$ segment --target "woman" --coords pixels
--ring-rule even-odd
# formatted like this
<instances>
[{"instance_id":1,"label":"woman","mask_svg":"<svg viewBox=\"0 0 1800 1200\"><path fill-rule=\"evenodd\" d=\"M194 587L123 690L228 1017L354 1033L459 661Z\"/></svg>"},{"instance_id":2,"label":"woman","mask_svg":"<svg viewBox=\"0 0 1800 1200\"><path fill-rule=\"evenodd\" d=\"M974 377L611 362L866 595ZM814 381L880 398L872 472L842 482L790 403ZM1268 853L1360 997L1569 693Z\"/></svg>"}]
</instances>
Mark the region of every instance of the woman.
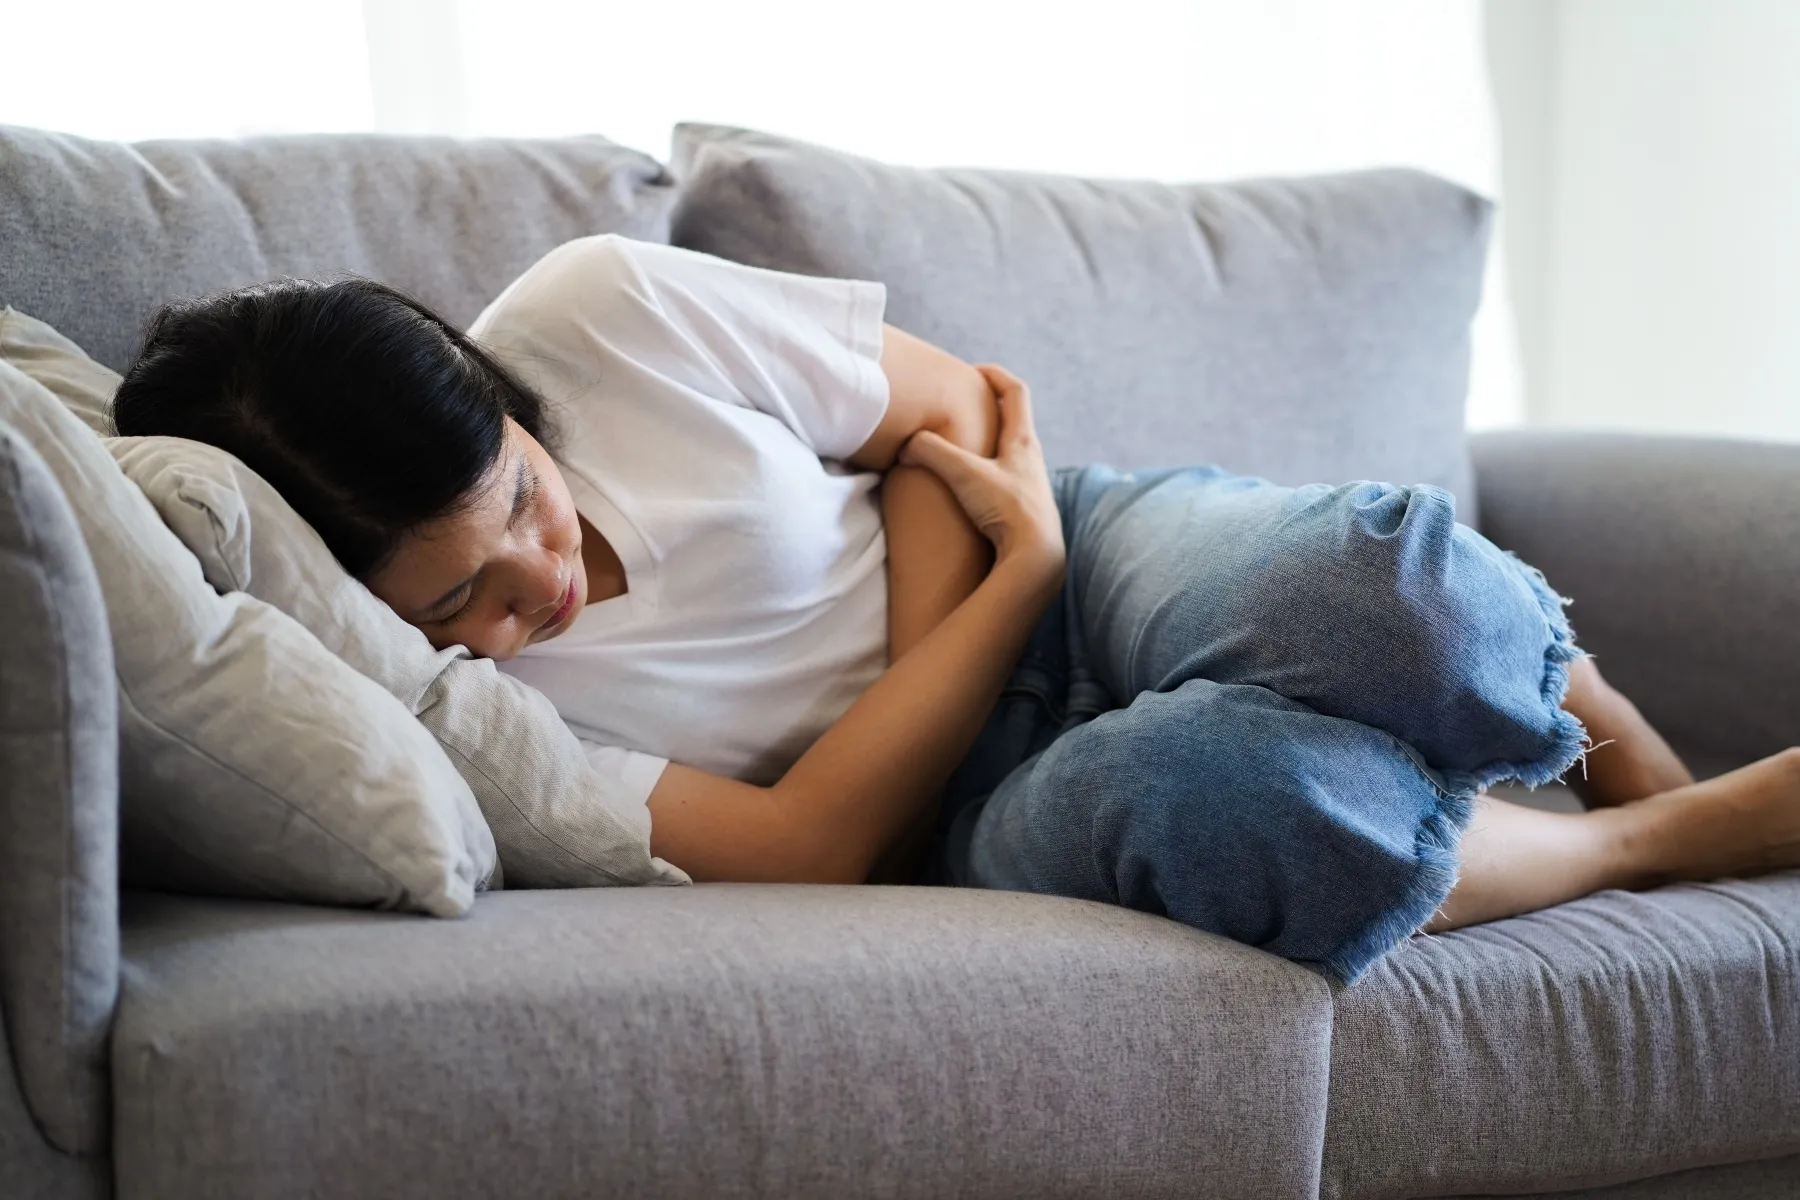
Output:
<instances>
[{"instance_id":1,"label":"woman","mask_svg":"<svg viewBox=\"0 0 1800 1200\"><path fill-rule=\"evenodd\" d=\"M675 249L598 236L559 247L506 290L464 336L415 303L368 281L282 282L165 308L114 402L119 432L193 437L229 449L279 488L352 573L439 646L461 643L543 690L584 742L619 804L648 804L653 851L701 880L926 881L1064 893L1154 910L1353 980L1403 937L1532 910L1601 889L1760 871L1800 863L1800 758L1790 752L1701 784L1572 643L1558 600L1538 574L1460 525L1443 491L1374 484L1288 489L1203 468L1121 474L1105 467L1047 472L1023 383L997 367L975 368L882 322L881 285L762 271ZM1582 754L1584 731L1592 748L1571 781L1591 811L1550 815L1484 797L1494 782L1555 780Z\"/></svg>"}]
</instances>

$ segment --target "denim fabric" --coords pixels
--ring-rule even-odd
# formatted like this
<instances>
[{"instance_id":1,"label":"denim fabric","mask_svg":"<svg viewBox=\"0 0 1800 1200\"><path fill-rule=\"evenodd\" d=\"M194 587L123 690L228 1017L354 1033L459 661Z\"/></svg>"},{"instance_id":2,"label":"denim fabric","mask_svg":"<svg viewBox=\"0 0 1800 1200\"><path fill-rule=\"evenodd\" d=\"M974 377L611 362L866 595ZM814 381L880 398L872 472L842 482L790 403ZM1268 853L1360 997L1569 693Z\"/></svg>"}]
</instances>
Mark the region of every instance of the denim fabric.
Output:
<instances>
[{"instance_id":1,"label":"denim fabric","mask_svg":"<svg viewBox=\"0 0 1800 1200\"><path fill-rule=\"evenodd\" d=\"M1542 784L1566 771L1584 746L1581 724L1559 708L1574 648L1561 603L1538 573L1455 520L1453 500L1439 487L1364 483L1286 488L1205 466L1128 473L1097 466L1059 470L1054 478L1070 556L1065 587L1038 624L985 728L947 786L927 882L1071 895L1152 911L1307 964L1348 983L1440 907L1455 879L1457 845L1476 792L1503 779Z\"/></svg>"}]
</instances>

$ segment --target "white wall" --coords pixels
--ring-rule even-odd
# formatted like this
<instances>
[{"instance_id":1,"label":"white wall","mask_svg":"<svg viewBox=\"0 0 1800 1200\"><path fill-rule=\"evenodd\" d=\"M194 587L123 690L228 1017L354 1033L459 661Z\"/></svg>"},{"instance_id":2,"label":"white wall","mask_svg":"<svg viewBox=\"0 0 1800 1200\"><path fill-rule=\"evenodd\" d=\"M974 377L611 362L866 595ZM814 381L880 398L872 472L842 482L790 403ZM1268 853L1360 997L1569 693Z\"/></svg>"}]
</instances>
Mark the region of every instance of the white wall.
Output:
<instances>
[{"instance_id":1,"label":"white wall","mask_svg":"<svg viewBox=\"0 0 1800 1200\"><path fill-rule=\"evenodd\" d=\"M1401 164L1427 168L1491 195L1498 192L1497 134L1483 65L1481 0L915 0L900 7L829 0L671 0L594 3L590 0L40 0L6 13L8 46L31 48L0 71L0 120L102 137L207 136L314 129L505 135L598 132L662 155L672 123L686 118L754 126L908 164L967 164L1178 181ZM1477 325L1471 420L1484 425L1516 421L1523 413L1505 274L1496 269Z\"/></svg>"},{"instance_id":2,"label":"white wall","mask_svg":"<svg viewBox=\"0 0 1800 1200\"><path fill-rule=\"evenodd\" d=\"M1800 439L1800 70L1800 4L1783 0L1489 0L1489 52L1502 117L1511 271L1531 421L1538 423Z\"/></svg>"},{"instance_id":3,"label":"white wall","mask_svg":"<svg viewBox=\"0 0 1800 1200\"><path fill-rule=\"evenodd\" d=\"M1176 181L1398 165L1423 167L1493 196L1499 189L1498 133L1488 88L1479 0L1117 0L1079 5L1047 0L917 0L900 7L817 0L700 0L603 6L568 0L454 0L466 99L452 132L557 134L592 129L661 154L675 121L699 120L752 126L902 163L976 165ZM1505 273L1495 268L1476 327L1470 418L1478 426L1514 423L1524 416ZM419 0L367 0L371 7L415 4Z\"/></svg>"},{"instance_id":4,"label":"white wall","mask_svg":"<svg viewBox=\"0 0 1800 1200\"><path fill-rule=\"evenodd\" d=\"M125 139L361 130L371 127L370 74L360 0L306 0L305 4L234 0L0 0L0 122L54 129L97 138Z\"/></svg>"}]
</instances>

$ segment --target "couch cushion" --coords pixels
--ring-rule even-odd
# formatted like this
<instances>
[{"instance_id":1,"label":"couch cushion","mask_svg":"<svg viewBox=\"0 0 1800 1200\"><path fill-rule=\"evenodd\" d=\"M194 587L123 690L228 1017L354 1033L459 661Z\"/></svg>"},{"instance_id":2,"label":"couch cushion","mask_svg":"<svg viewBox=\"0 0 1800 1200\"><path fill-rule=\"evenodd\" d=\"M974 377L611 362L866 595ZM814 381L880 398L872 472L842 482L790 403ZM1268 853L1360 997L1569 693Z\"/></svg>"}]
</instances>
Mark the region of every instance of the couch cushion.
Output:
<instances>
[{"instance_id":1,"label":"couch cushion","mask_svg":"<svg viewBox=\"0 0 1800 1200\"><path fill-rule=\"evenodd\" d=\"M114 1042L117 1174L122 1200L138 1197L578 1197L1107 1196L1316 1196L1329 1027L1329 994L1319 978L1273 957L1148 915L1076 900L949 889L705 884L692 888L490 893L464 922L420 922L338 910L133 895L125 907L123 991Z\"/></svg>"},{"instance_id":2,"label":"couch cushion","mask_svg":"<svg viewBox=\"0 0 1800 1200\"><path fill-rule=\"evenodd\" d=\"M74 515L44 462L21 436L0 425L0 630L0 838L0 877L7 891L0 913L0 1014L14 1051L21 1091L46 1139L66 1153L102 1154L108 1142L107 1040L117 991L117 717L113 660L99 584Z\"/></svg>"},{"instance_id":3,"label":"couch cushion","mask_svg":"<svg viewBox=\"0 0 1800 1200\"><path fill-rule=\"evenodd\" d=\"M4 1027L0 1025L0 1180L4 1180L7 1200L109 1200L114 1194L110 1158L103 1152L78 1157L61 1152L44 1139L43 1132L28 1109L13 1071L5 1068L9 1052Z\"/></svg>"},{"instance_id":4,"label":"couch cushion","mask_svg":"<svg viewBox=\"0 0 1800 1200\"><path fill-rule=\"evenodd\" d=\"M71 337L102 363L123 371L147 317L162 302L285 275L306 276L349 271L374 277L415 294L455 323L464 324L539 256L565 241L591 233L616 232L647 240L665 240L672 190L660 165L647 156L598 137L545 140L496 140L358 135L266 137L218 141L103 142L15 127L0 127L0 301L32 313Z\"/></svg>"},{"instance_id":5,"label":"couch cushion","mask_svg":"<svg viewBox=\"0 0 1800 1200\"><path fill-rule=\"evenodd\" d=\"M0 308L0 356L49 389L86 427L105 437L115 433L111 415L111 401L122 379L118 373L100 364L48 324L8 306Z\"/></svg>"},{"instance_id":6,"label":"couch cushion","mask_svg":"<svg viewBox=\"0 0 1800 1200\"><path fill-rule=\"evenodd\" d=\"M1786 1156L1775 1159L1764 1159L1676 1172L1616 1185L1552 1193L1530 1192L1531 1197L1553 1196L1557 1200L1791 1200L1800 1194L1800 1156Z\"/></svg>"},{"instance_id":7,"label":"couch cushion","mask_svg":"<svg viewBox=\"0 0 1800 1200\"><path fill-rule=\"evenodd\" d=\"M1800 1152L1800 872L1759 879L1673 887L1649 893L1605 892L1547 911L1410 942L1337 997L1323 1196L1365 1199L1545 1191L1605 1184L1689 1168Z\"/></svg>"},{"instance_id":8,"label":"couch cushion","mask_svg":"<svg viewBox=\"0 0 1800 1200\"><path fill-rule=\"evenodd\" d=\"M1579 642L1605 664L1608 676L1690 760L1732 768L1800 743L1800 495L1800 444L1613 433L1532 430L1483 433L1472 441L1483 499L1482 532L1544 571L1553 587L1574 601L1571 611Z\"/></svg>"},{"instance_id":9,"label":"couch cushion","mask_svg":"<svg viewBox=\"0 0 1800 1200\"><path fill-rule=\"evenodd\" d=\"M1447 182L1414 171L1386 170L1315 178L1172 186L972 170L899 168L785 139L710 126L682 125L674 148L683 190L672 232L675 243L753 264L804 273L872 278L888 284L888 321L974 360L996 360L1032 384L1040 434L1054 463L1108 460L1122 467L1212 462L1289 483L1366 477L1447 485L1473 514L1463 435L1471 320L1478 302L1492 210L1488 201Z\"/></svg>"}]
</instances>

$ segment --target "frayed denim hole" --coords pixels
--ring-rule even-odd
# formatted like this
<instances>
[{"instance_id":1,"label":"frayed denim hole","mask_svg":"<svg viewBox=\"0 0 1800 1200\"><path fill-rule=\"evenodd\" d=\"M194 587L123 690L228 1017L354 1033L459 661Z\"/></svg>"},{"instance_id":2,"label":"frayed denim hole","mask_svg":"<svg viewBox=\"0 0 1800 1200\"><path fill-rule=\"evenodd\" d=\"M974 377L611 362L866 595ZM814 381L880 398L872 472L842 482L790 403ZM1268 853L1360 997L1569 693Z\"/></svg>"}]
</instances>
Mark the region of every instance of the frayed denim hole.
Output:
<instances>
[{"instance_id":1,"label":"frayed denim hole","mask_svg":"<svg viewBox=\"0 0 1800 1200\"><path fill-rule=\"evenodd\" d=\"M1420 817L1413 845L1418 868L1392 905L1317 965L1328 977L1343 987L1351 986L1387 954L1400 947L1439 911L1460 877L1460 843L1471 818L1478 789L1456 786L1454 776L1437 772L1425 764L1415 749L1400 739L1392 739L1431 788L1436 802Z\"/></svg>"},{"instance_id":2,"label":"frayed denim hole","mask_svg":"<svg viewBox=\"0 0 1800 1200\"><path fill-rule=\"evenodd\" d=\"M1459 783L1454 777L1457 773L1445 773L1431 767L1418 750L1409 743L1391 735L1387 735L1392 744L1404 754L1431 787L1440 800L1448 800L1467 790L1466 786Z\"/></svg>"},{"instance_id":3,"label":"frayed denim hole","mask_svg":"<svg viewBox=\"0 0 1800 1200\"><path fill-rule=\"evenodd\" d=\"M1494 761L1466 772L1450 772L1445 775L1454 790L1470 785L1479 792L1501 782L1516 782L1531 789L1556 781L1578 761L1588 748L1588 734L1579 720L1560 707L1569 686L1568 664L1586 653L1575 645L1574 634L1565 610L1571 602L1552 589L1542 571L1507 550L1495 547L1514 568L1536 601L1549 633L1539 694L1549 714L1545 748L1536 758L1520 762Z\"/></svg>"}]
</instances>

